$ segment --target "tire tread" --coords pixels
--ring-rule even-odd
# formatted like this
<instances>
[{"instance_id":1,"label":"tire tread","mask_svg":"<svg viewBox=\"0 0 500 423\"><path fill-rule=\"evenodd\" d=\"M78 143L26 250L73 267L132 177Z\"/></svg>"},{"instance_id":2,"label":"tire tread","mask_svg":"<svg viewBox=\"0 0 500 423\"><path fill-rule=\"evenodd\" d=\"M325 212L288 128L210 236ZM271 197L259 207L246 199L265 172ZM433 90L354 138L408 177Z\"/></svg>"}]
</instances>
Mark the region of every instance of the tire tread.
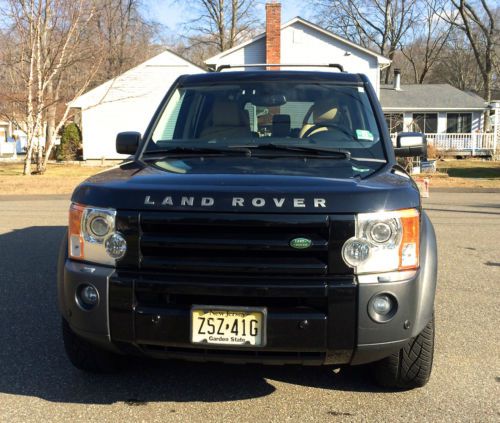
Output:
<instances>
[{"instance_id":1,"label":"tire tread","mask_svg":"<svg viewBox=\"0 0 500 423\"><path fill-rule=\"evenodd\" d=\"M377 362L372 365L374 380L382 387L389 388L410 389L424 386L429 380L431 374L433 361L435 328L433 319L426 326L421 333L411 340L399 351Z\"/></svg>"}]
</instances>

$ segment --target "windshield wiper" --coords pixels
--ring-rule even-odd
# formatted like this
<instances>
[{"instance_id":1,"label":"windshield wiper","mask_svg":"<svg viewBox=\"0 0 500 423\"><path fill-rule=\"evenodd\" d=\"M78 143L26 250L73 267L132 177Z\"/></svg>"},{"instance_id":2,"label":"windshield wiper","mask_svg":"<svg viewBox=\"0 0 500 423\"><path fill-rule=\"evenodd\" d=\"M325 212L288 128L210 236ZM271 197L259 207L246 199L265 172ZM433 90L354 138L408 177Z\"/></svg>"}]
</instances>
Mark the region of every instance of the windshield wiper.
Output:
<instances>
[{"instance_id":1,"label":"windshield wiper","mask_svg":"<svg viewBox=\"0 0 500 423\"><path fill-rule=\"evenodd\" d=\"M350 151L342 149L323 147L300 146L292 145L287 145L271 143L265 144L247 145L235 146L235 148L242 148L252 150L252 152L256 150L269 151L279 151L306 154L307 156L322 157L327 158L350 159L351 155Z\"/></svg>"},{"instance_id":2,"label":"windshield wiper","mask_svg":"<svg viewBox=\"0 0 500 423\"><path fill-rule=\"evenodd\" d=\"M202 147L185 147L177 146L175 147L146 151L142 154L147 157L159 155L164 156L185 156L189 155L200 156L218 155L222 156L226 155L237 156L245 155L247 156L251 155L251 151L247 148L224 148Z\"/></svg>"}]
</instances>

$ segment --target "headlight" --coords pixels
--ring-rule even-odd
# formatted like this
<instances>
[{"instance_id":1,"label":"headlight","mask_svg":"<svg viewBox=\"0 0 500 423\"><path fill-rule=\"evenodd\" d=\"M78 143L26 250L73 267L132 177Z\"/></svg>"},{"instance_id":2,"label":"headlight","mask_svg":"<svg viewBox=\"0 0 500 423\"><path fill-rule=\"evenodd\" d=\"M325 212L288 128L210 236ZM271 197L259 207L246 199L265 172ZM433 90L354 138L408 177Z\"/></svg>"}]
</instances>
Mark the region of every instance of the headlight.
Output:
<instances>
[{"instance_id":1,"label":"headlight","mask_svg":"<svg viewBox=\"0 0 500 423\"><path fill-rule=\"evenodd\" d=\"M120 233L116 232L115 224L116 216L116 211L112 209L107 209L91 207L87 207L73 203L70 208L69 219L68 243L69 245L69 257L74 259L115 266L117 260L121 258L125 255L127 246L126 241Z\"/></svg>"},{"instance_id":2,"label":"headlight","mask_svg":"<svg viewBox=\"0 0 500 423\"><path fill-rule=\"evenodd\" d=\"M409 270L418 268L419 264L419 212L415 208L396 211L362 214L357 215L356 236L347 240L343 247L342 254L347 265L354 268L356 274Z\"/></svg>"}]
</instances>

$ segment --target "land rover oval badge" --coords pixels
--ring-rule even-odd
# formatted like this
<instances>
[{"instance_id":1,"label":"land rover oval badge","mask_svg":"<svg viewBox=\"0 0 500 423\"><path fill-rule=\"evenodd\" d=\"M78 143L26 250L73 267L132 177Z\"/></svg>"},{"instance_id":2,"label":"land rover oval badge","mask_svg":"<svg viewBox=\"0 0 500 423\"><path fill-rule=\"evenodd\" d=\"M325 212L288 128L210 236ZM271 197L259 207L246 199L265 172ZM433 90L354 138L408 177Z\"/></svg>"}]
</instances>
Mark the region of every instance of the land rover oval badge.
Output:
<instances>
[{"instance_id":1,"label":"land rover oval badge","mask_svg":"<svg viewBox=\"0 0 500 423\"><path fill-rule=\"evenodd\" d=\"M291 240L289 244L292 248L299 249L305 249L309 248L312 244L312 241L307 238L299 237Z\"/></svg>"}]
</instances>

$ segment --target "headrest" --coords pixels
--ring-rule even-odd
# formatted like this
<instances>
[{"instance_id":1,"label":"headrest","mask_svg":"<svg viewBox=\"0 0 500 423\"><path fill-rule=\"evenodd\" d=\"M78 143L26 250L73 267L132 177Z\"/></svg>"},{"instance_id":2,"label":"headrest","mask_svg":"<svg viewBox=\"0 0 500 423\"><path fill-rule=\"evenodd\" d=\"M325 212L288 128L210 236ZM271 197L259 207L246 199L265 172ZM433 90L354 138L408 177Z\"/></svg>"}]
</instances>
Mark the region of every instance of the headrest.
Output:
<instances>
[{"instance_id":1,"label":"headrest","mask_svg":"<svg viewBox=\"0 0 500 423\"><path fill-rule=\"evenodd\" d=\"M337 115L338 109L338 105L335 100L328 99L326 100L322 100L314 104L312 108L312 114L314 123L319 123L327 121L333 121Z\"/></svg>"},{"instance_id":2,"label":"headrest","mask_svg":"<svg viewBox=\"0 0 500 423\"><path fill-rule=\"evenodd\" d=\"M242 117L238 103L232 101L222 100L215 100L213 108L213 115L212 119L213 123L213 126L240 126L242 123Z\"/></svg>"},{"instance_id":3,"label":"headrest","mask_svg":"<svg viewBox=\"0 0 500 423\"><path fill-rule=\"evenodd\" d=\"M273 115L272 123L274 124L289 125L290 125L291 119L290 120L290 115L286 114L277 114Z\"/></svg>"}]
</instances>

